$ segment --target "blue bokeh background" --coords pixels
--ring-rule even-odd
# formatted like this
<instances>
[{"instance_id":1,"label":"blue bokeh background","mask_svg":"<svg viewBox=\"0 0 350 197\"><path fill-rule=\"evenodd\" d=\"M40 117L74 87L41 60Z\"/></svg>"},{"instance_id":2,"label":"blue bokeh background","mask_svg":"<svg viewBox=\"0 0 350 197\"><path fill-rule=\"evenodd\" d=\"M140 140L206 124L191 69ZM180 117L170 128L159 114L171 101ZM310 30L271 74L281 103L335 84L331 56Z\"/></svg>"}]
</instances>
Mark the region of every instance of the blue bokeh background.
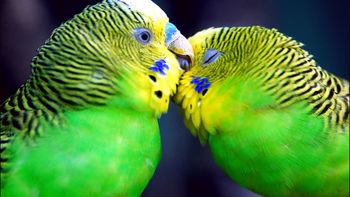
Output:
<instances>
[{"instance_id":1,"label":"blue bokeh background","mask_svg":"<svg viewBox=\"0 0 350 197\"><path fill-rule=\"evenodd\" d=\"M271 28L276 28L281 32L305 44L304 48L312 54L320 66L333 73L349 80L349 0L268 0L264 1L252 0L154 0L157 4L165 10L171 20L181 31L186 36L190 36L200 30L210 27L259 25ZM162 159L156 173L143 195L144 196L215 196L219 197L234 196L252 197L257 195L239 187L230 181L216 166L212 160L208 148L201 146L197 140L189 134L184 125L175 105L171 104L169 113L162 117L160 121L163 149ZM43 44L55 27L82 10L85 6L99 2L94 0L2 0L0 10L0 102L2 102L18 88L28 77L30 73L30 61L36 53L36 49Z\"/></svg>"}]
</instances>

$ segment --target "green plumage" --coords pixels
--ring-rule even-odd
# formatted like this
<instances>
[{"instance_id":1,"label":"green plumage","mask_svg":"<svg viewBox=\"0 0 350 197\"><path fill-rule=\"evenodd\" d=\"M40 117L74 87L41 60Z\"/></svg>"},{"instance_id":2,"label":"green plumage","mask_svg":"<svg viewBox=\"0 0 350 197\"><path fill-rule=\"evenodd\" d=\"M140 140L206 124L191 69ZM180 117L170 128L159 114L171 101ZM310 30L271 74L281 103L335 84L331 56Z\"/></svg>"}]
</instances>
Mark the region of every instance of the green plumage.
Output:
<instances>
[{"instance_id":1,"label":"green plumage","mask_svg":"<svg viewBox=\"0 0 350 197\"><path fill-rule=\"evenodd\" d=\"M161 114L167 111L170 95L174 93L180 75L182 71L176 57L170 50L175 51L182 55L190 55L189 44L173 25L168 26L168 18L160 8L148 0L107 0L88 8L56 29L52 35L38 51L38 55L32 60L32 74L26 83L0 106L1 140L1 196L139 196L152 176L160 159L161 151L160 137L157 119ZM167 27L177 34L169 34Z\"/></svg>"},{"instance_id":2,"label":"green plumage","mask_svg":"<svg viewBox=\"0 0 350 197\"><path fill-rule=\"evenodd\" d=\"M125 109L119 106L109 105L109 108L98 107L77 112L65 112L65 126L53 128L50 124L41 124L42 128L47 131L44 136L36 140L37 145L29 148L19 139L18 144L12 146L10 150L16 153L5 187L1 194L5 196L110 196L139 196L152 176L160 158L161 150L159 131L157 121L151 113L145 112L141 114L137 111Z\"/></svg>"},{"instance_id":3,"label":"green plumage","mask_svg":"<svg viewBox=\"0 0 350 197\"><path fill-rule=\"evenodd\" d=\"M192 45L195 57L193 67L183 75L180 84L175 100L182 106L185 118L185 122L193 134L198 136L203 144L208 141L214 159L217 163L232 180L245 187L259 194L266 196L349 196L349 86L348 82L333 75L320 68L308 53L301 48L301 44L273 29L267 29L260 27L241 27L239 28L225 28L209 29L198 33L189 39ZM202 90L197 87L205 87L193 79L198 78L205 78L210 82L210 86Z\"/></svg>"}]
</instances>

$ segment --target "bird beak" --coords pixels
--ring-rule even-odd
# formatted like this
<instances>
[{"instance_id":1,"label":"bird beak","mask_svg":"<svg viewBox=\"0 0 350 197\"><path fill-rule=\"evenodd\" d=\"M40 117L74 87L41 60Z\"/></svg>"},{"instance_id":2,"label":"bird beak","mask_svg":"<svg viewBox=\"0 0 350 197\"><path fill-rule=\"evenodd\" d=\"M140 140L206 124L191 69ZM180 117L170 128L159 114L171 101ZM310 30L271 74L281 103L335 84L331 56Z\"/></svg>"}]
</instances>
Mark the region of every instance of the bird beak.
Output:
<instances>
[{"instance_id":1,"label":"bird beak","mask_svg":"<svg viewBox=\"0 0 350 197\"><path fill-rule=\"evenodd\" d=\"M168 34L167 32L166 44L169 50L173 52L176 56L179 62L181 68L187 71L189 70L190 66L193 62L193 60L194 56L192 47L188 40L179 32L173 24L169 23L168 22L167 29Z\"/></svg>"},{"instance_id":2,"label":"bird beak","mask_svg":"<svg viewBox=\"0 0 350 197\"><path fill-rule=\"evenodd\" d=\"M188 40L181 34L179 33L178 37L173 40L173 41L169 43L168 48L171 51L175 54L179 62L181 68L185 70L186 71L188 71L193 61L194 56L192 47Z\"/></svg>"}]
</instances>

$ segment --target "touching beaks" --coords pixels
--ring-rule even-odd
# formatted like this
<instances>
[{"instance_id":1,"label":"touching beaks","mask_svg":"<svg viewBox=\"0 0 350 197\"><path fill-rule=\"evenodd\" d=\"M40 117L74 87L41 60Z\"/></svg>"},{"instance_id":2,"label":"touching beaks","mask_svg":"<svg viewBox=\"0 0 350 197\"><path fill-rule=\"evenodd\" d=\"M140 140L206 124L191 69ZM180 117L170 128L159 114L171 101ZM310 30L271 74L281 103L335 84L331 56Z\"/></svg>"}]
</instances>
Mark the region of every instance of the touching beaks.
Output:
<instances>
[{"instance_id":1,"label":"touching beaks","mask_svg":"<svg viewBox=\"0 0 350 197\"><path fill-rule=\"evenodd\" d=\"M176 56L179 62L181 68L185 70L186 71L188 71L193 61L194 56L192 47L188 40L181 34L179 30L176 29L175 25L171 24L173 23L168 23L166 27L166 44L169 50L173 52Z\"/></svg>"}]
</instances>

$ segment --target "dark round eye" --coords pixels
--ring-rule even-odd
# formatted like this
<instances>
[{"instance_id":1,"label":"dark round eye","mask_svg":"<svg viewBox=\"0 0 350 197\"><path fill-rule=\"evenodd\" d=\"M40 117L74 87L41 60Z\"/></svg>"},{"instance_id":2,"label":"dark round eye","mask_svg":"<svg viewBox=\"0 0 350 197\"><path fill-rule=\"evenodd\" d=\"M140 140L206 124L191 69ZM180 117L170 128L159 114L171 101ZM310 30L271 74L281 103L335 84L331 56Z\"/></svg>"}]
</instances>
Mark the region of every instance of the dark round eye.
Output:
<instances>
[{"instance_id":1,"label":"dark round eye","mask_svg":"<svg viewBox=\"0 0 350 197\"><path fill-rule=\"evenodd\" d=\"M150 30L143 28L136 28L134 31L134 36L136 40L142 44L149 44L152 38L152 32L151 34Z\"/></svg>"}]
</instances>

